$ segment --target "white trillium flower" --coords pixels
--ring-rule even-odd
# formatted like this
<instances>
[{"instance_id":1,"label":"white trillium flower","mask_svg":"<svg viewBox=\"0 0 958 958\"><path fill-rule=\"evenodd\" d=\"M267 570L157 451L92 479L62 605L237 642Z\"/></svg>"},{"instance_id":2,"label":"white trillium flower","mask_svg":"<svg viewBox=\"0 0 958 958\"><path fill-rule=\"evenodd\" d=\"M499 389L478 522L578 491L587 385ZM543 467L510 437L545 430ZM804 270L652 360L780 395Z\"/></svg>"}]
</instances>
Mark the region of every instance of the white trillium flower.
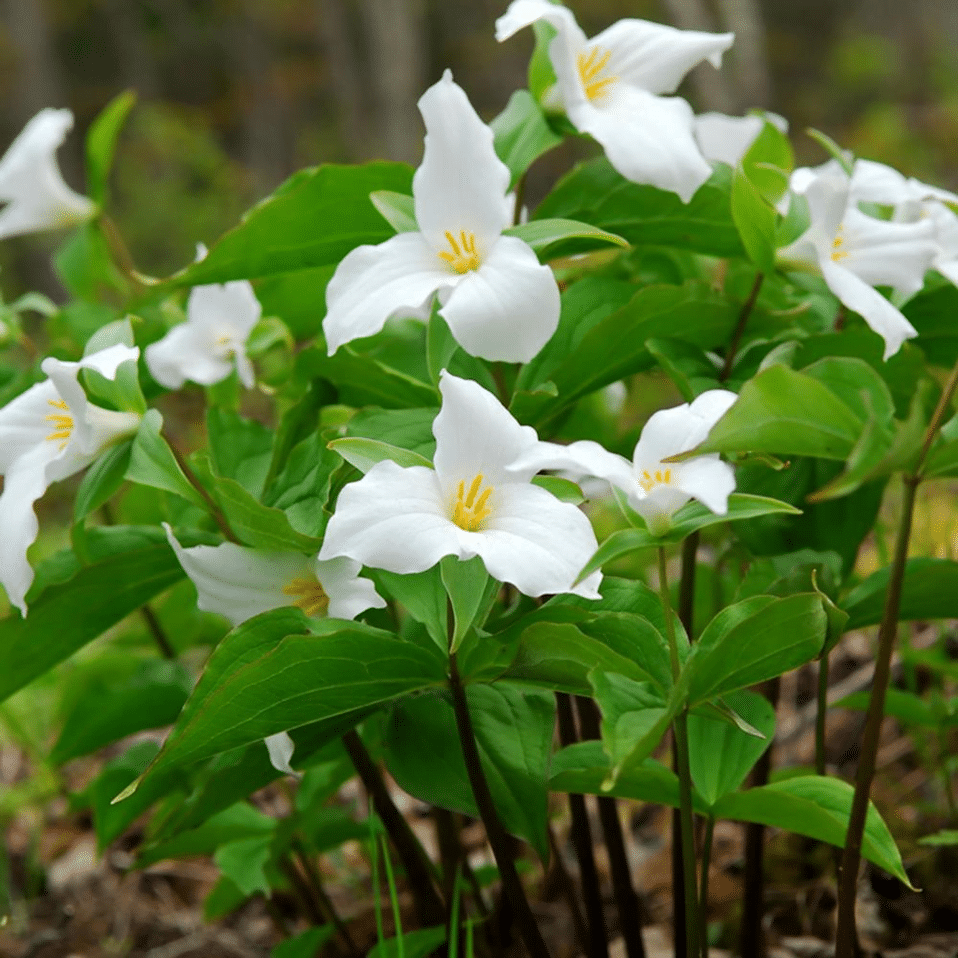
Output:
<instances>
[{"instance_id":1,"label":"white trillium flower","mask_svg":"<svg viewBox=\"0 0 958 958\"><path fill-rule=\"evenodd\" d=\"M724 390L711 390L703 393L692 402L654 413L645 425L630 461L589 440L577 441L566 446L545 442L530 450L515 463L516 468L561 469L578 476L591 476L604 480L624 494L630 507L640 514L653 534L662 535L669 529L672 514L693 497L718 515L727 514L728 497L735 488L734 470L716 454L707 454L677 463L668 463L664 460L690 450L703 443L712 428L736 401L737 394Z\"/></svg>"},{"instance_id":2,"label":"white trillium flower","mask_svg":"<svg viewBox=\"0 0 958 958\"><path fill-rule=\"evenodd\" d=\"M532 248L519 238L501 235L511 221L513 202L507 198L510 171L494 152L492 130L482 122L448 69L441 80L425 92L418 103L426 128L424 158L412 181L418 232L403 232L376 246L359 246L342 260L327 287L327 314L323 323L330 356L345 343L380 332L388 319L398 315L428 318L434 296L438 295L440 312L460 346L469 354L493 361L528 362L541 350L557 328L560 309L559 289L550 267L540 264Z\"/></svg>"},{"instance_id":3,"label":"white trillium flower","mask_svg":"<svg viewBox=\"0 0 958 958\"><path fill-rule=\"evenodd\" d=\"M31 387L0 410L0 473L5 478L0 499L0 581L7 593L10 603L27 615L25 597L35 576L26 556L28 548L37 538L38 522L33 507L52 482L64 479L86 468L109 446L136 431L142 418L139 414L107 410L89 403L78 379L81 368L92 369L109 379L115 378L118 367L125 362L138 360L138 349L117 345L93 354L77 362L65 362L52 358L44 360L41 369L50 378Z\"/></svg>"},{"instance_id":4,"label":"white trillium flower","mask_svg":"<svg viewBox=\"0 0 958 958\"><path fill-rule=\"evenodd\" d=\"M712 173L695 140L693 111L685 99L661 95L673 93L691 68L706 59L719 68L723 52L731 46L735 35L687 31L636 19L623 19L588 40L569 9L543 0L514 0L496 24L496 37L500 42L541 19L558 31L548 50L557 80L554 96L576 129L591 136L603 147L612 166L626 179L676 193L686 203Z\"/></svg>"},{"instance_id":5,"label":"white trillium flower","mask_svg":"<svg viewBox=\"0 0 958 958\"><path fill-rule=\"evenodd\" d=\"M167 537L180 563L197 590L197 605L201 610L221 614L235 626L262 612L290 605L298 606L308 616L352 620L367 609L385 607L386 603L370 580L359 576L360 564L348 558L335 558L323 561L294 552L273 552L245 547L227 542L214 547L203 545L185 548L178 542L168 524L164 523ZM295 745L287 732L279 732L265 739L271 763L280 772L296 775L290 764Z\"/></svg>"},{"instance_id":6,"label":"white trillium flower","mask_svg":"<svg viewBox=\"0 0 958 958\"><path fill-rule=\"evenodd\" d=\"M801 183L809 207L810 227L795 242L777 252L784 268L791 261L811 266L820 272L830 290L848 308L860 314L869 326L885 340L885 360L898 351L904 340L916 336L917 332L896 306L873 288L879 285L891 285L901 297L908 297L922 288L925 272L930 268L937 253L932 222L923 221L907 224L880 220L859 211L852 195L852 182L836 162L837 170L827 164L824 171Z\"/></svg>"},{"instance_id":7,"label":"white trillium flower","mask_svg":"<svg viewBox=\"0 0 958 958\"><path fill-rule=\"evenodd\" d=\"M596 599L601 575L597 572L573 588L576 577L598 546L588 518L572 504L564 503L531 481L538 467L512 468L513 462L539 444L534 429L519 424L493 395L474 382L443 372L439 381L443 405L432 426L437 443L433 469L421 466L404 468L389 460L376 463L363 478L344 487L325 534L320 558L346 555L366 565L403 574L423 572L450 554L464 561L479 555L490 575L530 596L569 592Z\"/></svg>"},{"instance_id":8,"label":"white trillium flower","mask_svg":"<svg viewBox=\"0 0 958 958\"><path fill-rule=\"evenodd\" d=\"M715 112L709 112L695 117L694 129L696 140L704 157L711 162L722 162L734 168L740 163L742 159L764 128L766 122L770 122L784 134L788 132L788 121L776 113L753 114L737 117Z\"/></svg>"},{"instance_id":9,"label":"white trillium flower","mask_svg":"<svg viewBox=\"0 0 958 958\"><path fill-rule=\"evenodd\" d=\"M147 347L145 353L147 367L155 380L167 389L180 389L186 380L207 386L222 381L236 368L239 379L246 388L252 388L255 380L253 368L246 354L247 339L261 317L261 307L249 281L240 280L194 287L187 301L187 321L174 327L163 338ZM207 253L201 245L199 259Z\"/></svg>"},{"instance_id":10,"label":"white trillium flower","mask_svg":"<svg viewBox=\"0 0 958 958\"><path fill-rule=\"evenodd\" d=\"M75 192L64 182L54 155L74 123L71 110L46 108L30 120L0 160L0 202L7 204L0 212L0 238L74 225L90 218L96 213L96 205L89 199Z\"/></svg>"}]
</instances>

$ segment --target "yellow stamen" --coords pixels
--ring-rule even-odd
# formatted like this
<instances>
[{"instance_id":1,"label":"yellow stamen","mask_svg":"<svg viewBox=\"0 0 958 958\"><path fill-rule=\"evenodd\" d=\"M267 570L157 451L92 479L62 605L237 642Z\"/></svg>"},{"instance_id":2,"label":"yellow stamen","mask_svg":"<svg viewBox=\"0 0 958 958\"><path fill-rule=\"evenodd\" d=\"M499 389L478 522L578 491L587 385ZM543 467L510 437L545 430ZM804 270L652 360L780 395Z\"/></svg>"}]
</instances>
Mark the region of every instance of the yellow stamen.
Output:
<instances>
[{"instance_id":1,"label":"yellow stamen","mask_svg":"<svg viewBox=\"0 0 958 958\"><path fill-rule=\"evenodd\" d=\"M307 616L313 617L328 612L329 599L322 586L315 577L299 577L291 580L282 590L285 595L299 597L291 604L302 609Z\"/></svg>"},{"instance_id":2,"label":"yellow stamen","mask_svg":"<svg viewBox=\"0 0 958 958\"><path fill-rule=\"evenodd\" d=\"M458 240L449 230L444 233L451 249L438 251L438 257L451 266L456 273L461 274L478 269L480 265L480 257L477 250L475 234L464 230L459 233Z\"/></svg>"},{"instance_id":3,"label":"yellow stamen","mask_svg":"<svg viewBox=\"0 0 958 958\"><path fill-rule=\"evenodd\" d=\"M609 50L602 51L599 47L591 47L587 53L581 51L576 58L578 71L586 96L589 100L599 99L607 94L619 79L618 75L601 76L611 57L613 51Z\"/></svg>"},{"instance_id":4,"label":"yellow stamen","mask_svg":"<svg viewBox=\"0 0 958 958\"><path fill-rule=\"evenodd\" d=\"M488 503L493 492L493 487L489 486L480 493L484 478L483 474L477 474L472 481L467 492L464 479L458 483L457 494L452 513L452 521L462 529L471 532L480 531L482 524L491 514L492 510Z\"/></svg>"},{"instance_id":5,"label":"yellow stamen","mask_svg":"<svg viewBox=\"0 0 958 958\"><path fill-rule=\"evenodd\" d=\"M848 256L848 251L843 248L845 242L843 234L844 226L840 225L832 244L831 259L837 263Z\"/></svg>"},{"instance_id":6,"label":"yellow stamen","mask_svg":"<svg viewBox=\"0 0 958 958\"><path fill-rule=\"evenodd\" d=\"M671 469L655 470L654 475L644 469L641 477L638 481L646 493L651 492L653 488L659 485L670 485L672 477Z\"/></svg>"},{"instance_id":7,"label":"yellow stamen","mask_svg":"<svg viewBox=\"0 0 958 958\"><path fill-rule=\"evenodd\" d=\"M61 440L58 449L62 450L67 445L74 426L73 418L69 413L69 407L65 401L60 400L48 400L49 405L57 409L64 410L64 413L53 413L43 417L54 425L54 431L47 436L46 440Z\"/></svg>"}]
</instances>

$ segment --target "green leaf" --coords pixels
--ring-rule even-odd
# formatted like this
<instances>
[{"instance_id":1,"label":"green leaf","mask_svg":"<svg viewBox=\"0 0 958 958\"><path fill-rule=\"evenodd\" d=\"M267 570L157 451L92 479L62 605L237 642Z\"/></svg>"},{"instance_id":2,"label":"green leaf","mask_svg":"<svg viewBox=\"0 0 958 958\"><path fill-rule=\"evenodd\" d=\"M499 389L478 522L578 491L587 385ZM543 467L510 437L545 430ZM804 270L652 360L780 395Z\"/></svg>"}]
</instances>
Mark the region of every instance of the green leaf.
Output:
<instances>
[{"instance_id":1,"label":"green leaf","mask_svg":"<svg viewBox=\"0 0 958 958\"><path fill-rule=\"evenodd\" d=\"M328 447L361 472L366 473L376 464L386 459L406 468L416 466L432 469L433 465L430 460L412 451L372 439L356 437L347 437L331 441Z\"/></svg>"},{"instance_id":2,"label":"green leaf","mask_svg":"<svg viewBox=\"0 0 958 958\"><path fill-rule=\"evenodd\" d=\"M96 220L91 220L79 226L58 251L54 258L56 273L71 294L78 299L94 304L114 301L118 295L125 297L129 291L129 283L113 262L110 248Z\"/></svg>"},{"instance_id":3,"label":"green leaf","mask_svg":"<svg viewBox=\"0 0 958 958\"><path fill-rule=\"evenodd\" d=\"M245 419L230 410L211 408L207 410L206 422L211 462L217 475L233 479L254 496L261 496L271 463L274 435L273 430L253 420Z\"/></svg>"},{"instance_id":4,"label":"green leaf","mask_svg":"<svg viewBox=\"0 0 958 958\"><path fill-rule=\"evenodd\" d=\"M189 481L177 462L176 458L161 433L163 419L158 410L150 409L143 418L138 432L133 441L130 462L125 475L126 480L173 493L208 512L208 504Z\"/></svg>"},{"instance_id":5,"label":"green leaf","mask_svg":"<svg viewBox=\"0 0 958 958\"><path fill-rule=\"evenodd\" d=\"M0 702L5 699L103 633L183 577L184 573L159 528L119 527L88 530L86 546L89 561L67 580L49 587L37 598L29 598L30 608L28 618L11 617L0 621Z\"/></svg>"},{"instance_id":6,"label":"green leaf","mask_svg":"<svg viewBox=\"0 0 958 958\"><path fill-rule=\"evenodd\" d=\"M403 575L382 570L371 570L372 577L387 595L395 599L414 620L424 625L429 635L445 656L448 650L447 629L447 596L442 580L439 564L421 573Z\"/></svg>"},{"instance_id":7,"label":"green leaf","mask_svg":"<svg viewBox=\"0 0 958 958\"><path fill-rule=\"evenodd\" d=\"M381 215L397 233L408 232L418 232L419 228L415 213L415 201L412 196L387 190L378 190L370 194L370 200Z\"/></svg>"},{"instance_id":8,"label":"green leaf","mask_svg":"<svg viewBox=\"0 0 958 958\"><path fill-rule=\"evenodd\" d=\"M694 646L688 665L690 701L694 704L712 699L782 674L817 657L825 641L827 620L820 598L815 594L800 594L780 599L764 596L755 597L725 608L707 626Z\"/></svg>"},{"instance_id":9,"label":"green leaf","mask_svg":"<svg viewBox=\"0 0 958 958\"><path fill-rule=\"evenodd\" d=\"M514 236L524 241L544 260L547 252L554 256L561 252L583 252L609 244L625 247L630 244L622 237L582 222L564 219L537 219L505 230L504 235ZM585 241L570 246L569 241L575 240ZM561 247L558 252L552 248Z\"/></svg>"},{"instance_id":10,"label":"green leaf","mask_svg":"<svg viewBox=\"0 0 958 958\"><path fill-rule=\"evenodd\" d=\"M806 133L813 139L833 158L839 163L848 176L852 176L854 156L851 151L843 149L828 135L814 128L807 128Z\"/></svg>"},{"instance_id":11,"label":"green leaf","mask_svg":"<svg viewBox=\"0 0 958 958\"><path fill-rule=\"evenodd\" d=\"M728 794L718 800L713 810L716 817L758 823L795 832L841 848L844 844L854 791L849 783L828 777L811 775L788 778L782 781L736 793ZM865 858L897 877L910 888L912 888L894 840L874 806L869 804L862 850Z\"/></svg>"},{"instance_id":12,"label":"green leaf","mask_svg":"<svg viewBox=\"0 0 958 958\"><path fill-rule=\"evenodd\" d=\"M409 692L438 685L446 681L442 656L360 623L332 619L308 620L296 609L284 608L257 616L234 629L215 649L200 681L145 780L150 780L171 767L190 764L290 728L381 705Z\"/></svg>"},{"instance_id":13,"label":"green leaf","mask_svg":"<svg viewBox=\"0 0 958 958\"><path fill-rule=\"evenodd\" d=\"M336 928L331 922L321 926L309 929L284 941L271 950L271 958L315 958L324 944L335 934Z\"/></svg>"},{"instance_id":14,"label":"green leaf","mask_svg":"<svg viewBox=\"0 0 958 958\"><path fill-rule=\"evenodd\" d=\"M743 245L749 258L761 272L768 274L774 270L775 260L777 213L741 168L734 170L731 195L731 213Z\"/></svg>"},{"instance_id":15,"label":"green leaf","mask_svg":"<svg viewBox=\"0 0 958 958\"><path fill-rule=\"evenodd\" d=\"M224 875L237 886L244 895L248 897L258 892L268 896L272 892L264 868L270 859L273 835L262 835L238 840L221 845L214 854L214 861Z\"/></svg>"},{"instance_id":16,"label":"green leaf","mask_svg":"<svg viewBox=\"0 0 958 958\"><path fill-rule=\"evenodd\" d=\"M446 556L440 562L441 579L450 601L454 617L453 635L449 639L450 651L456 653L471 626L483 624L477 621L481 613L485 614L488 609L485 599L489 588L498 589L498 583L491 581L482 559L476 556L469 560L462 560L456 556Z\"/></svg>"},{"instance_id":17,"label":"green leaf","mask_svg":"<svg viewBox=\"0 0 958 958\"><path fill-rule=\"evenodd\" d=\"M723 796L740 788L752 768L770 744L775 730L775 709L765 697L756 692L742 690L728 696L724 703L761 733L765 738L756 737L727 722L693 713L688 716L688 739L691 773L695 788L709 806L713 806Z\"/></svg>"},{"instance_id":18,"label":"green leaf","mask_svg":"<svg viewBox=\"0 0 958 958\"><path fill-rule=\"evenodd\" d=\"M125 480L131 456L132 440L128 440L110 447L93 462L84 475L76 494L74 505L74 522L80 522L110 499L120 487Z\"/></svg>"},{"instance_id":19,"label":"green leaf","mask_svg":"<svg viewBox=\"0 0 958 958\"><path fill-rule=\"evenodd\" d=\"M918 695L890 687L886 692L884 715L890 716L903 723L921 726L933 729L939 728L944 723L934 709ZM867 712L872 696L866 691L846 696L831 704L829 708L843 708Z\"/></svg>"},{"instance_id":20,"label":"green leaf","mask_svg":"<svg viewBox=\"0 0 958 958\"><path fill-rule=\"evenodd\" d=\"M549 475L540 475L532 477L531 483L545 489L556 498L563 502L580 505L586 501L585 496L581 488L577 483L559 476Z\"/></svg>"},{"instance_id":21,"label":"green leaf","mask_svg":"<svg viewBox=\"0 0 958 958\"><path fill-rule=\"evenodd\" d=\"M434 952L447 940L447 930L445 925L431 928L419 929L402 933L401 940L397 937L388 938L373 946L367 954L366 958L424 958ZM311 953L307 958L313 958Z\"/></svg>"},{"instance_id":22,"label":"green leaf","mask_svg":"<svg viewBox=\"0 0 958 958\"><path fill-rule=\"evenodd\" d=\"M949 560L918 557L907 560L898 620L939 619L958 618L958 563ZM890 578L890 568L886 567L871 575L850 592L839 604L850 616L846 627L850 630L880 623L883 615L887 589Z\"/></svg>"},{"instance_id":23,"label":"green leaf","mask_svg":"<svg viewBox=\"0 0 958 958\"><path fill-rule=\"evenodd\" d=\"M430 380L437 389L442 370L448 368L452 359L459 347L443 317L438 312L438 303L434 302L433 309L428 322L427 331L427 364Z\"/></svg>"},{"instance_id":24,"label":"green leaf","mask_svg":"<svg viewBox=\"0 0 958 958\"><path fill-rule=\"evenodd\" d=\"M89 128L86 139L87 190L89 197L101 208L106 202L109 179L118 137L129 113L136 101L136 91L128 90L113 98L100 113Z\"/></svg>"},{"instance_id":25,"label":"green leaf","mask_svg":"<svg viewBox=\"0 0 958 958\"><path fill-rule=\"evenodd\" d=\"M134 733L171 724L179 714L191 689L190 676L181 664L161 660L147 660L132 677L97 697L95 709L90 709L90 701L80 701L65 718L62 731L50 754L50 760L58 765L95 751L104 746Z\"/></svg>"},{"instance_id":26,"label":"green leaf","mask_svg":"<svg viewBox=\"0 0 958 958\"><path fill-rule=\"evenodd\" d=\"M767 202L773 204L777 203L785 193L788 187L790 174L794 166L794 156L789 138L773 123L767 119L757 138L753 141L742 159L742 167L750 182Z\"/></svg>"},{"instance_id":27,"label":"green leaf","mask_svg":"<svg viewBox=\"0 0 958 958\"><path fill-rule=\"evenodd\" d=\"M958 845L958 830L951 830L945 829L918 839L918 844L935 847L945 847Z\"/></svg>"},{"instance_id":28,"label":"green leaf","mask_svg":"<svg viewBox=\"0 0 958 958\"><path fill-rule=\"evenodd\" d=\"M509 168L511 173L510 190L535 160L561 143L563 139L552 130L537 100L527 90L517 90L512 95L506 107L490 124L494 134L494 144L497 155Z\"/></svg>"},{"instance_id":29,"label":"green leaf","mask_svg":"<svg viewBox=\"0 0 958 958\"><path fill-rule=\"evenodd\" d=\"M370 194L381 189L408 194L411 190L411 168L404 164L376 162L358 166L323 165L299 171L247 214L241 223L225 234L214 244L205 258L191 265L165 282L169 285L192 286L261 277L336 263L358 245L381 243L394 234L370 201Z\"/></svg>"},{"instance_id":30,"label":"green leaf","mask_svg":"<svg viewBox=\"0 0 958 958\"><path fill-rule=\"evenodd\" d=\"M730 204L732 171L722 165L685 205L676 194L631 182L616 172L604 157L578 165L562 179L536 210L534 219L559 218L587 222L623 237L634 246L670 246L719 257L741 257L744 251L732 218Z\"/></svg>"},{"instance_id":31,"label":"green leaf","mask_svg":"<svg viewBox=\"0 0 958 958\"><path fill-rule=\"evenodd\" d=\"M547 813L547 784L555 717L555 702L553 694L519 687L505 681L490 685L479 684L467 686L467 699L484 770L498 811L506 829L530 842L544 860L548 857ZM391 711L386 736L386 757L390 772L405 790L424 800L477 817L477 813L458 737L451 701L445 692L435 692L402 700Z\"/></svg>"},{"instance_id":32,"label":"green leaf","mask_svg":"<svg viewBox=\"0 0 958 958\"><path fill-rule=\"evenodd\" d=\"M555 28L543 20L538 20L532 24L535 37L535 44L528 68L528 86L533 97L541 103L547 90L556 83L556 76L549 55L549 48L552 41L557 35Z\"/></svg>"},{"instance_id":33,"label":"green leaf","mask_svg":"<svg viewBox=\"0 0 958 958\"><path fill-rule=\"evenodd\" d=\"M711 452L754 452L787 455L803 455L837 459L846 459L861 434L863 422L834 392L814 377L775 363L744 384L737 401L712 429L707 440L694 450L696 455Z\"/></svg>"}]
</instances>

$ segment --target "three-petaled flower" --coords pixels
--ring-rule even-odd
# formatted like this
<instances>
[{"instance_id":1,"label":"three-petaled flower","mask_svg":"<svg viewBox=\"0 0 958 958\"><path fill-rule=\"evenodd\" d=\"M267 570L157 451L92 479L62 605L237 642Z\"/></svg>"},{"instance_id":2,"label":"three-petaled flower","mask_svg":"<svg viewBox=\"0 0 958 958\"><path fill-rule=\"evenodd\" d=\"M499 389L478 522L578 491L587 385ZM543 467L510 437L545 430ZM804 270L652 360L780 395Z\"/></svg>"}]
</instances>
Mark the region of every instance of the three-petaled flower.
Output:
<instances>
[{"instance_id":1,"label":"three-petaled flower","mask_svg":"<svg viewBox=\"0 0 958 958\"><path fill-rule=\"evenodd\" d=\"M576 475L598 477L624 493L629 506L642 516L651 532L661 535L668 530L672 514L693 497L717 514L726 514L728 497L735 488L734 470L716 454L707 454L676 463L664 461L696 447L706 439L711 429L737 399L736 394L725 390L711 390L701 394L693 402L656 412L648 420L635 447L631 462L590 440L577 441L566 446L544 442L527 450L513 467L566 470Z\"/></svg>"},{"instance_id":2,"label":"three-petaled flower","mask_svg":"<svg viewBox=\"0 0 958 958\"><path fill-rule=\"evenodd\" d=\"M64 182L56 161L55 153L74 123L71 110L45 108L30 120L0 160L0 201L7 204L0 213L0 238L64 227L85 221L95 214L96 206L91 200L75 192Z\"/></svg>"},{"instance_id":3,"label":"three-petaled flower","mask_svg":"<svg viewBox=\"0 0 958 958\"><path fill-rule=\"evenodd\" d=\"M3 493L0 497L0 582L6 590L10 603L27 615L25 598L33 579L33 571L27 559L27 550L38 534L38 523L33 507L51 483L68 477L87 467L109 446L136 431L141 419L140 414L103 409L89 402L78 380L81 369L91 369L109 379L115 378L120 364L137 361L138 349L117 345L87 356L78 362L65 362L52 358L44 360L41 369L50 378L31 387L0 410L0 472L4 477Z\"/></svg>"},{"instance_id":4,"label":"three-petaled flower","mask_svg":"<svg viewBox=\"0 0 958 958\"><path fill-rule=\"evenodd\" d=\"M507 195L511 173L494 151L492 131L481 120L447 69L442 79L425 92L418 103L426 128L424 158L412 181L418 231L401 233L376 246L359 246L343 258L327 288L327 315L322 323L330 355L347 342L378 333L390 317L398 315L427 318L437 295L441 313L458 343L469 354L496 361L528 362L540 351L557 327L560 308L559 288L550 268L540 263L531 247L517 237L502 235L511 220L513 202Z\"/></svg>"},{"instance_id":5,"label":"three-petaled flower","mask_svg":"<svg viewBox=\"0 0 958 958\"><path fill-rule=\"evenodd\" d=\"M388 460L375 464L362 479L343 488L326 532L320 559L344 555L370 566L398 573L416 573L428 569L450 554L464 561L479 555L490 575L530 596L566 592L597 598L598 572L574 587L575 578L598 546L586 515L531 482L538 467L514 468L514 462L539 444L534 429L519 424L494 396L473 381L461 379L443 371L440 380L442 406L432 428L437 442L433 469L424 466L402 467Z\"/></svg>"},{"instance_id":6,"label":"three-petaled flower","mask_svg":"<svg viewBox=\"0 0 958 958\"><path fill-rule=\"evenodd\" d=\"M674 92L688 71L704 59L719 67L723 52L731 46L735 35L686 31L637 19L622 19L591 39L586 37L569 9L544 0L514 0L496 24L496 40L503 41L521 29L543 19L558 33L548 48L557 83L552 96L578 130L591 135L604 149L611 165L626 179L676 193L686 203L711 174L711 167L702 154L693 135L694 113L685 99L660 95Z\"/></svg>"}]
</instances>

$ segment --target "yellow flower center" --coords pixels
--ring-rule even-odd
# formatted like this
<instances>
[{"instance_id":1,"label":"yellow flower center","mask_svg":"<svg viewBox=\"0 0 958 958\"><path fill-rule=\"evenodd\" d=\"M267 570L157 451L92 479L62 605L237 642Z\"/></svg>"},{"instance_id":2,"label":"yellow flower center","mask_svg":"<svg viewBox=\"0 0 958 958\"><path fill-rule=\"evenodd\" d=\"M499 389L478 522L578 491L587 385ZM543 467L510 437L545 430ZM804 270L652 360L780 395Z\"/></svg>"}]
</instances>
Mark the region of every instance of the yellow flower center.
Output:
<instances>
[{"instance_id":1,"label":"yellow flower center","mask_svg":"<svg viewBox=\"0 0 958 958\"><path fill-rule=\"evenodd\" d=\"M283 593L291 597L298 597L291 604L302 609L307 616L313 617L327 612L329 605L329 598L319 581L314 577L299 577L291 580L283 589Z\"/></svg>"},{"instance_id":2,"label":"yellow flower center","mask_svg":"<svg viewBox=\"0 0 958 958\"><path fill-rule=\"evenodd\" d=\"M639 479L639 483L646 493L650 493L652 489L659 485L670 485L672 478L671 469L655 470L654 475L644 469Z\"/></svg>"},{"instance_id":3,"label":"yellow flower center","mask_svg":"<svg viewBox=\"0 0 958 958\"><path fill-rule=\"evenodd\" d=\"M835 263L840 261L848 256L848 251L844 247L845 242L843 233L844 231L844 226L840 225L832 244L831 258Z\"/></svg>"},{"instance_id":4,"label":"yellow flower center","mask_svg":"<svg viewBox=\"0 0 958 958\"><path fill-rule=\"evenodd\" d=\"M449 231L444 232L450 248L451 249L438 251L438 257L451 266L456 273L461 274L478 269L480 265L480 258L476 246L475 234L464 230L459 233L458 239Z\"/></svg>"},{"instance_id":5,"label":"yellow flower center","mask_svg":"<svg viewBox=\"0 0 958 958\"><path fill-rule=\"evenodd\" d=\"M598 47L592 47L586 52L580 52L576 59L579 75L587 98L593 101L607 95L620 77L614 75L602 76L612 54L611 50L603 50Z\"/></svg>"},{"instance_id":6,"label":"yellow flower center","mask_svg":"<svg viewBox=\"0 0 958 958\"><path fill-rule=\"evenodd\" d=\"M54 425L54 430L45 438L51 441L60 440L59 449L64 449L68 442L74 427L74 421L69 412L69 407L65 401L60 400L48 400L49 405L57 409L63 410L63 413L53 413L43 417Z\"/></svg>"},{"instance_id":7,"label":"yellow flower center","mask_svg":"<svg viewBox=\"0 0 958 958\"><path fill-rule=\"evenodd\" d=\"M492 511L489 502L494 487L489 486L480 493L484 478L483 474L476 474L467 492L464 480L459 482L456 500L453 507L452 519L454 523L464 530L472 532L480 531L483 522L490 516Z\"/></svg>"}]
</instances>

